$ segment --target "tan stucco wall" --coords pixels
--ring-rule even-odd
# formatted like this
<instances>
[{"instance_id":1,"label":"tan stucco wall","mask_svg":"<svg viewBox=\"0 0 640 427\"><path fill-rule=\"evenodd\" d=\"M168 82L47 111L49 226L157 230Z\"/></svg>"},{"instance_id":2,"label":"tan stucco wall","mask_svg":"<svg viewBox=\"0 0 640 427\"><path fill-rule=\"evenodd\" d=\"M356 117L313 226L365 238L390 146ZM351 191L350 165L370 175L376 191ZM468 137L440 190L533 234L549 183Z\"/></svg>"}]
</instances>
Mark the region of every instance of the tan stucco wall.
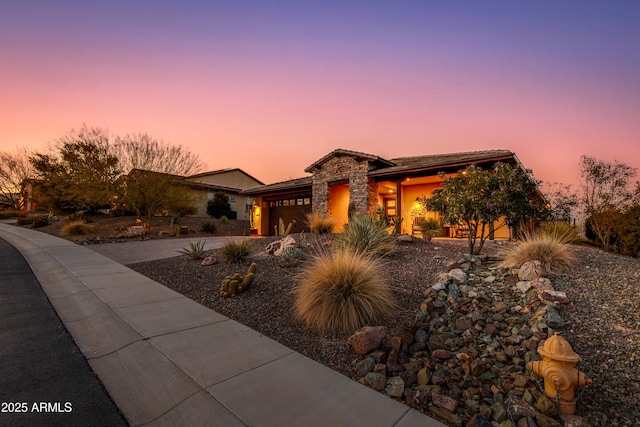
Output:
<instances>
[{"instance_id":1,"label":"tan stucco wall","mask_svg":"<svg viewBox=\"0 0 640 427\"><path fill-rule=\"evenodd\" d=\"M424 196L429 197L434 189L442 187L441 185L436 183L432 184L408 185L402 187L402 194L401 211L403 219L402 228L402 232L411 235L413 218L412 219L411 212L415 205L416 207L416 198ZM437 214L434 212L425 212L424 218L433 218L437 219Z\"/></svg>"},{"instance_id":2,"label":"tan stucco wall","mask_svg":"<svg viewBox=\"0 0 640 427\"><path fill-rule=\"evenodd\" d=\"M190 191L192 192L194 200L198 208L197 216L201 216L205 217L208 216L207 211L207 203L209 199L209 195L214 193L206 190L195 189ZM235 198L235 201L230 201L231 210L237 212L237 220L249 220L249 213L245 212L245 206L247 202L247 196L234 194L226 194L231 198Z\"/></svg>"}]
</instances>

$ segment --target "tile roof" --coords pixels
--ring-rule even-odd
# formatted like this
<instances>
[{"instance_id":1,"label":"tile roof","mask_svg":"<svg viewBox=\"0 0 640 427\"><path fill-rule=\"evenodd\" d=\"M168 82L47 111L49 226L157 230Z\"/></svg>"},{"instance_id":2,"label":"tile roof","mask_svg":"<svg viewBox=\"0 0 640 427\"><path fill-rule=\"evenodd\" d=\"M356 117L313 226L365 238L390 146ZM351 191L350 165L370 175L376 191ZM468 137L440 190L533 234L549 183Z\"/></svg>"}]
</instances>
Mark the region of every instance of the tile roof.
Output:
<instances>
[{"instance_id":1,"label":"tile roof","mask_svg":"<svg viewBox=\"0 0 640 427\"><path fill-rule=\"evenodd\" d=\"M310 176L304 177L270 184L256 187L244 190L242 194L255 194L259 193L263 194L265 193L278 191L285 190L290 190L299 189L307 187L311 190L312 181L312 177Z\"/></svg>"},{"instance_id":2,"label":"tile roof","mask_svg":"<svg viewBox=\"0 0 640 427\"><path fill-rule=\"evenodd\" d=\"M333 157L346 155L347 156L355 157L364 159L369 160L373 162L378 162L379 164L392 166L394 164L389 161L378 156L366 153L349 150L341 149L336 149L315 162L304 170L309 173L315 168L320 166L326 162Z\"/></svg>"},{"instance_id":3,"label":"tile roof","mask_svg":"<svg viewBox=\"0 0 640 427\"><path fill-rule=\"evenodd\" d=\"M389 160L373 155L349 150L337 149L328 154L304 170L308 172L335 156L346 155L367 159L378 164L378 168L370 171L367 175L373 177L410 173L420 171L430 171L436 175L442 168L461 166L478 162L507 160L519 163L514 153L508 150L490 150L406 157L396 158ZM244 190L242 194L262 194L281 191L301 189L307 187L311 188L312 182L312 176L299 178L256 187Z\"/></svg>"},{"instance_id":4,"label":"tile roof","mask_svg":"<svg viewBox=\"0 0 640 427\"><path fill-rule=\"evenodd\" d=\"M221 169L212 171L204 172L188 176L189 179L198 178L206 176L210 176L225 173L234 171L238 171L242 173L248 177L261 184L263 184L263 182L257 179L249 174L243 170L239 168L227 168L225 169Z\"/></svg>"},{"instance_id":5,"label":"tile roof","mask_svg":"<svg viewBox=\"0 0 640 427\"><path fill-rule=\"evenodd\" d=\"M385 175L403 172L407 172L419 169L425 170L442 168L443 167L460 165L483 161L493 161L509 159L515 159L514 153L508 150L485 150L483 151L465 152L457 153L439 154L420 156L404 157L391 159L395 166L377 169L370 172L369 176Z\"/></svg>"}]
</instances>

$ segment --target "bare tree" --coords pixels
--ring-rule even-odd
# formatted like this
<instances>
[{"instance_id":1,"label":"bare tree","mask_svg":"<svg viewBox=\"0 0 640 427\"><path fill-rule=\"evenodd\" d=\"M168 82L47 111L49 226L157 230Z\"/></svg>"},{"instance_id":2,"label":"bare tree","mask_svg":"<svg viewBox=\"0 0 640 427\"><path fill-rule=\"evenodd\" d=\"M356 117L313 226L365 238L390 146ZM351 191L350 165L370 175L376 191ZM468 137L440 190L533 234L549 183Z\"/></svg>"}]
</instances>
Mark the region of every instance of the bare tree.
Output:
<instances>
[{"instance_id":1,"label":"bare tree","mask_svg":"<svg viewBox=\"0 0 640 427\"><path fill-rule=\"evenodd\" d=\"M18 210L23 207L26 197L26 187L30 179L34 177L35 172L32 165L29 160L31 153L26 147L16 148L13 152L0 152L0 195L12 204L12 209Z\"/></svg>"},{"instance_id":2,"label":"bare tree","mask_svg":"<svg viewBox=\"0 0 640 427\"><path fill-rule=\"evenodd\" d=\"M632 180L637 174L637 169L616 160L612 163L598 160L588 156L582 156L580 166L583 194L582 201L589 225L603 245L606 250L610 250L612 236L614 232L615 218L635 203L637 203L640 196L640 185L637 181L634 185Z\"/></svg>"},{"instance_id":3,"label":"bare tree","mask_svg":"<svg viewBox=\"0 0 640 427\"><path fill-rule=\"evenodd\" d=\"M559 221L571 222L571 219L575 217L580 203L578 194L573 190L572 185L567 185L555 182L546 184L544 194L550 205L549 210L549 219Z\"/></svg>"},{"instance_id":4,"label":"bare tree","mask_svg":"<svg viewBox=\"0 0 640 427\"><path fill-rule=\"evenodd\" d=\"M139 215L147 218L148 227L151 228L151 222L154 215L159 212L170 209L175 206L183 206L193 204L188 191L181 183L184 177L200 171L203 165L198 156L180 145L171 145L155 139L146 134L136 134L126 136L118 139L115 145L115 151L124 173L121 184L122 201L136 211Z\"/></svg>"},{"instance_id":5,"label":"bare tree","mask_svg":"<svg viewBox=\"0 0 640 427\"><path fill-rule=\"evenodd\" d=\"M198 155L192 153L181 145L173 145L159 141L146 134L133 134L117 138L115 146L115 154L119 159L123 171L126 175L133 170L137 169L151 171L169 175L186 176L194 174L202 170L203 164Z\"/></svg>"}]
</instances>

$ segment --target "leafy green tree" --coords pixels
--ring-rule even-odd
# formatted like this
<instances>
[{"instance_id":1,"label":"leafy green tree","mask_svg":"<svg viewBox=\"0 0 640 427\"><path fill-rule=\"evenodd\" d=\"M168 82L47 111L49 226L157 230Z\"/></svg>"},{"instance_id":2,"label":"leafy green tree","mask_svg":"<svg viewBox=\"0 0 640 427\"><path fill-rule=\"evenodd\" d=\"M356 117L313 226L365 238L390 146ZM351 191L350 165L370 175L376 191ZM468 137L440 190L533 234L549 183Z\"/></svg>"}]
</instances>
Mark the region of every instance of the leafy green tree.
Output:
<instances>
[{"instance_id":1,"label":"leafy green tree","mask_svg":"<svg viewBox=\"0 0 640 427\"><path fill-rule=\"evenodd\" d=\"M486 240L491 232L506 226L518 227L530 219L539 217L544 206L544 200L539 194L536 181L520 168L498 162L492 170L486 170L474 165L470 165L455 176L445 178L441 188L433 191L430 198L423 196L417 199L427 210L438 212L445 223L463 225L469 229L468 242L469 254L480 253ZM479 244L476 250L477 240ZM493 227L498 222L497 226Z\"/></svg>"},{"instance_id":2,"label":"leafy green tree","mask_svg":"<svg viewBox=\"0 0 640 427\"><path fill-rule=\"evenodd\" d=\"M620 253L635 257L640 257L640 205L634 205L618 218L614 227L616 235L618 236L619 246Z\"/></svg>"},{"instance_id":3,"label":"leafy green tree","mask_svg":"<svg viewBox=\"0 0 640 427\"><path fill-rule=\"evenodd\" d=\"M179 215L184 213L197 211L188 188L182 184L184 176L191 175L199 171L203 165L198 156L179 145L171 145L155 139L146 134L134 134L117 139L114 151L118 157L120 166L125 173L119 181L120 185L120 195L119 200L136 211L138 215L146 217L148 226L150 229L153 216L163 211L170 211Z\"/></svg>"},{"instance_id":4,"label":"leafy green tree","mask_svg":"<svg viewBox=\"0 0 640 427\"><path fill-rule=\"evenodd\" d=\"M207 214L214 218L219 218L223 216L230 217L232 211L231 206L229 200L229 196L222 192L216 192L213 196L207 203Z\"/></svg>"},{"instance_id":5,"label":"leafy green tree","mask_svg":"<svg viewBox=\"0 0 640 427\"><path fill-rule=\"evenodd\" d=\"M613 237L615 233L615 219L620 216L627 209L640 201L640 182L633 183L632 179L637 175L637 169L619 161L609 162L602 161L588 156L581 156L580 170L582 179L582 203L589 227L601 242L605 250L610 250Z\"/></svg>"},{"instance_id":6,"label":"leafy green tree","mask_svg":"<svg viewBox=\"0 0 640 427\"><path fill-rule=\"evenodd\" d=\"M120 174L118 159L111 151L108 131L98 128L91 128L84 126L78 130L71 130L68 134L57 140L51 153L46 154L38 153L30 157L30 161L36 172L35 191L40 197L39 201L52 210L65 211L95 211L109 206L115 194L115 183Z\"/></svg>"}]
</instances>

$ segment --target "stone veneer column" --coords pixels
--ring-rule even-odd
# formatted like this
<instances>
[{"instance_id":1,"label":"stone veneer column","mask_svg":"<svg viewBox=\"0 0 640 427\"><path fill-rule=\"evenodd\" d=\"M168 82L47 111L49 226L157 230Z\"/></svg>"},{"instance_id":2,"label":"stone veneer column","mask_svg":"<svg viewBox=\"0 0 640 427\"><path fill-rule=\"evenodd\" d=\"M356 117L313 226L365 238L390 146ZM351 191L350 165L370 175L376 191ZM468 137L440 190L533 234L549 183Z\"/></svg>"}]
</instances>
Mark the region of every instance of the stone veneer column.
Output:
<instances>
[{"instance_id":1,"label":"stone veneer column","mask_svg":"<svg viewBox=\"0 0 640 427\"><path fill-rule=\"evenodd\" d=\"M357 160L350 156L337 156L330 159L325 163L313 171L312 186L312 211L321 215L329 215L329 189L331 183L349 182L349 202L353 203L356 213L369 213L373 204L373 212L377 203L377 184L367 177L369 162L365 160Z\"/></svg>"},{"instance_id":2,"label":"stone veneer column","mask_svg":"<svg viewBox=\"0 0 640 427\"><path fill-rule=\"evenodd\" d=\"M376 213L377 205L378 207L378 186L374 179L370 178L368 180L367 191L368 209L368 213L372 215Z\"/></svg>"},{"instance_id":3,"label":"stone veneer column","mask_svg":"<svg viewBox=\"0 0 640 427\"><path fill-rule=\"evenodd\" d=\"M320 214L322 216L328 216L329 191L328 182L320 177L318 177L315 172L312 179L312 212Z\"/></svg>"}]
</instances>

